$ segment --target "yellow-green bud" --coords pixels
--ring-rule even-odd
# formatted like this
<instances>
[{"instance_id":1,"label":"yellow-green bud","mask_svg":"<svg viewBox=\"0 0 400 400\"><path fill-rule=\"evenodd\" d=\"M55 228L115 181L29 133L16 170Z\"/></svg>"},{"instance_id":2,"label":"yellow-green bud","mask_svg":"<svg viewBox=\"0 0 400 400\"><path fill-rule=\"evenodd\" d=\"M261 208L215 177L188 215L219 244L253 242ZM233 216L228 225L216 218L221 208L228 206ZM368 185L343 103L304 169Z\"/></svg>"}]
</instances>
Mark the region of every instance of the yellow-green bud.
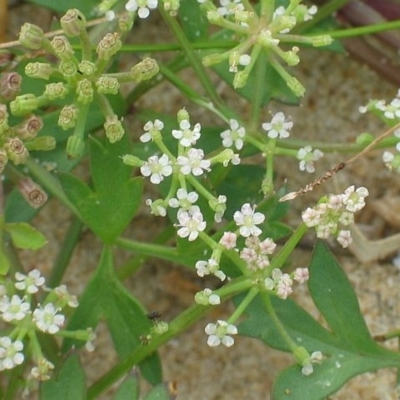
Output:
<instances>
[{"instance_id":1,"label":"yellow-green bud","mask_svg":"<svg viewBox=\"0 0 400 400\"><path fill-rule=\"evenodd\" d=\"M90 104L93 100L93 95L94 93L91 81L87 79L83 79L78 82L76 89L77 99L77 101L85 105Z\"/></svg>"},{"instance_id":2,"label":"yellow-green bud","mask_svg":"<svg viewBox=\"0 0 400 400\"><path fill-rule=\"evenodd\" d=\"M8 158L6 150L2 148L0 148L0 172L1 174L4 170L8 161Z\"/></svg>"},{"instance_id":3,"label":"yellow-green bud","mask_svg":"<svg viewBox=\"0 0 400 400\"><path fill-rule=\"evenodd\" d=\"M103 94L117 94L119 90L120 85L117 79L116 78L103 76L98 79L95 84L97 88L97 92Z\"/></svg>"},{"instance_id":4,"label":"yellow-green bud","mask_svg":"<svg viewBox=\"0 0 400 400\"><path fill-rule=\"evenodd\" d=\"M3 136L4 133L8 131L9 127L8 122L8 115L7 108L5 104L0 104L0 136Z\"/></svg>"},{"instance_id":5,"label":"yellow-green bud","mask_svg":"<svg viewBox=\"0 0 400 400\"><path fill-rule=\"evenodd\" d=\"M67 130L74 127L78 116L79 111L77 107L73 105L68 105L64 106L60 113L58 121L58 125L64 130Z\"/></svg>"},{"instance_id":6,"label":"yellow-green bud","mask_svg":"<svg viewBox=\"0 0 400 400\"><path fill-rule=\"evenodd\" d=\"M143 161L138 158L138 157L128 154L122 156L123 163L134 167L139 167L143 165Z\"/></svg>"},{"instance_id":7,"label":"yellow-green bud","mask_svg":"<svg viewBox=\"0 0 400 400\"><path fill-rule=\"evenodd\" d=\"M48 84L45 86L45 90L43 94L50 100L63 99L67 95L69 91L65 84L61 83L63 82L57 82L59 83L54 83Z\"/></svg>"},{"instance_id":8,"label":"yellow-green bud","mask_svg":"<svg viewBox=\"0 0 400 400\"><path fill-rule=\"evenodd\" d=\"M3 147L6 150L8 158L16 165L18 165L22 163L25 163L29 156L29 153L24 144L19 138L14 137L12 138L8 138L5 143Z\"/></svg>"},{"instance_id":9,"label":"yellow-green bud","mask_svg":"<svg viewBox=\"0 0 400 400\"><path fill-rule=\"evenodd\" d=\"M247 82L247 80L249 76L248 72L245 70L241 70L243 71L238 71L234 76L233 82L233 86L236 90L236 88L241 88L245 86Z\"/></svg>"},{"instance_id":10,"label":"yellow-green bud","mask_svg":"<svg viewBox=\"0 0 400 400\"><path fill-rule=\"evenodd\" d=\"M126 12L118 19L118 27L120 32L124 34L125 33L129 32L132 28L134 23L134 13L130 13Z\"/></svg>"},{"instance_id":11,"label":"yellow-green bud","mask_svg":"<svg viewBox=\"0 0 400 400\"><path fill-rule=\"evenodd\" d=\"M110 143L114 143L120 140L123 136L125 132L121 121L117 119L119 118L115 114L111 116L107 116L106 121L104 125L105 132L107 137L110 142Z\"/></svg>"},{"instance_id":12,"label":"yellow-green bud","mask_svg":"<svg viewBox=\"0 0 400 400\"><path fill-rule=\"evenodd\" d=\"M99 59L108 61L118 52L122 45L121 41L118 33L108 33L99 43L96 49L97 54Z\"/></svg>"},{"instance_id":13,"label":"yellow-green bud","mask_svg":"<svg viewBox=\"0 0 400 400\"><path fill-rule=\"evenodd\" d=\"M42 79L47 80L51 77L50 76L53 71L51 64L47 63L33 62L35 63L28 63L25 67L25 74L30 77L34 78L38 78Z\"/></svg>"},{"instance_id":14,"label":"yellow-green bud","mask_svg":"<svg viewBox=\"0 0 400 400\"><path fill-rule=\"evenodd\" d=\"M35 25L29 23L25 23L21 28L19 35L19 40L20 44L30 49L34 50L38 50L42 48L43 41L45 37L43 30L39 27Z\"/></svg>"},{"instance_id":15,"label":"yellow-green bud","mask_svg":"<svg viewBox=\"0 0 400 400\"><path fill-rule=\"evenodd\" d=\"M178 123L182 122L184 120L190 121L190 117L189 114L185 108L182 109L180 109L177 114L177 119Z\"/></svg>"},{"instance_id":16,"label":"yellow-green bud","mask_svg":"<svg viewBox=\"0 0 400 400\"><path fill-rule=\"evenodd\" d=\"M312 42L311 42L314 47L318 47L330 45L333 41L332 37L328 35L318 35L320 36L316 36L312 37Z\"/></svg>"},{"instance_id":17,"label":"yellow-green bud","mask_svg":"<svg viewBox=\"0 0 400 400\"><path fill-rule=\"evenodd\" d=\"M83 75L90 76L94 74L96 70L95 64L89 61L85 60L84 60L79 63L78 68L79 72L83 74Z\"/></svg>"},{"instance_id":18,"label":"yellow-green bud","mask_svg":"<svg viewBox=\"0 0 400 400\"><path fill-rule=\"evenodd\" d=\"M61 61L58 67L58 68L61 73L65 78L69 78L74 77L77 73L77 68L74 62L65 60L67 61Z\"/></svg>"},{"instance_id":19,"label":"yellow-green bud","mask_svg":"<svg viewBox=\"0 0 400 400\"><path fill-rule=\"evenodd\" d=\"M64 32L68 37L74 37L78 36L85 30L86 26L86 19L82 12L76 9L70 9L60 20L61 25Z\"/></svg>"},{"instance_id":20,"label":"yellow-green bud","mask_svg":"<svg viewBox=\"0 0 400 400\"><path fill-rule=\"evenodd\" d=\"M33 94L25 94L16 97L10 104L10 109L12 113L16 116L24 116L31 113L39 107L39 101L37 97Z\"/></svg>"},{"instance_id":21,"label":"yellow-green bud","mask_svg":"<svg viewBox=\"0 0 400 400\"><path fill-rule=\"evenodd\" d=\"M84 149L84 143L80 136L73 135L68 138L66 150L68 159L74 159L79 158L83 155Z\"/></svg>"},{"instance_id":22,"label":"yellow-green bud","mask_svg":"<svg viewBox=\"0 0 400 400\"><path fill-rule=\"evenodd\" d=\"M56 140L51 136L41 136L35 138L31 141L25 143L26 148L30 151L32 150L37 151L48 151L53 150L56 146Z\"/></svg>"},{"instance_id":23,"label":"yellow-green bud","mask_svg":"<svg viewBox=\"0 0 400 400\"><path fill-rule=\"evenodd\" d=\"M159 68L157 62L153 59L149 58L145 58L143 61L135 65L131 70L131 74L132 80L138 83L142 81L150 79L154 76L159 72Z\"/></svg>"},{"instance_id":24,"label":"yellow-green bud","mask_svg":"<svg viewBox=\"0 0 400 400\"><path fill-rule=\"evenodd\" d=\"M66 36L55 36L51 42L51 46L57 56L58 57L62 60L71 60L71 59L74 55L74 51L71 46Z\"/></svg>"},{"instance_id":25,"label":"yellow-green bud","mask_svg":"<svg viewBox=\"0 0 400 400\"><path fill-rule=\"evenodd\" d=\"M291 77L286 80L287 85L296 96L300 97L304 96L305 90L305 88L296 78L292 77Z\"/></svg>"}]
</instances>

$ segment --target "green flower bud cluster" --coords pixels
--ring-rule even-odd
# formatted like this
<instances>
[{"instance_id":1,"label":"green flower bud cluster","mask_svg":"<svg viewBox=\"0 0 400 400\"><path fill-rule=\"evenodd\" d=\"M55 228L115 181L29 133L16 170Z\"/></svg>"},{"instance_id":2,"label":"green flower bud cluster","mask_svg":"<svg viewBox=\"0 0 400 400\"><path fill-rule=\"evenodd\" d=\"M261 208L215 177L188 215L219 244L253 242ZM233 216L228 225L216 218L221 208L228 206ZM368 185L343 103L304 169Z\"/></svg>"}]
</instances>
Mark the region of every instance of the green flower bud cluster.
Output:
<instances>
[{"instance_id":1,"label":"green flower bud cluster","mask_svg":"<svg viewBox=\"0 0 400 400\"><path fill-rule=\"evenodd\" d=\"M201 3L201 8L211 23L233 32L240 41L235 47L223 53L205 55L203 62L206 67L225 61L229 62L229 71L234 73L233 84L234 88L240 88L246 85L250 73L259 57L265 57L286 83L289 89L297 96L304 96L305 88L293 77L287 72L284 66L295 66L301 61L297 55L299 49L296 45L288 49L281 48L282 44L289 43L307 44L315 47L328 45L333 41L329 35L307 36L297 35L290 33L297 25L310 20L317 11L317 6L308 7L300 4L301 0L290 0L287 7L280 6L273 10L270 6L270 2L261 2L261 9L259 13L254 9L249 2L245 5L236 2L232 2L222 7L217 8L211 0Z\"/></svg>"},{"instance_id":2,"label":"green flower bud cluster","mask_svg":"<svg viewBox=\"0 0 400 400\"><path fill-rule=\"evenodd\" d=\"M14 98L10 105L10 112L17 116L25 116L30 114L40 107L60 99L72 99L69 104L63 107L59 115L58 124L63 130L75 129L73 136L67 142L68 153L69 157L78 157L82 154L84 147L84 129L87 116L87 110L91 103L96 102L104 115L106 135L112 143L121 139L124 133L124 129L122 123L114 113L110 103L106 96L118 94L121 83L130 82L139 82L151 78L158 73L159 69L155 60L147 58L136 65L128 72L116 73L107 73L107 69L122 46L121 38L126 31L126 27L133 24L133 20L129 20L130 13L126 15L122 25L123 29L117 28L117 32L107 33L95 46L90 40L86 27L86 18L78 9L71 9L59 20L64 34L58 35L49 40L40 27L30 24L23 25L20 32L19 40L22 45L32 50L44 50L56 58L56 62L31 62L26 65L25 73L28 77L46 80L55 79L60 81L46 85L42 95L25 94ZM78 56L70 42L70 38L78 38L81 48L81 56Z\"/></svg>"},{"instance_id":3,"label":"green flower bud cluster","mask_svg":"<svg viewBox=\"0 0 400 400\"><path fill-rule=\"evenodd\" d=\"M28 158L29 154L29 150L52 150L55 146L55 140L51 137L41 136L43 137L37 137L38 132L42 129L43 125L42 119L34 115L30 115L14 126L9 126L9 116L6 104L0 104L0 174L4 170L9 160L15 165L24 164Z\"/></svg>"}]
</instances>

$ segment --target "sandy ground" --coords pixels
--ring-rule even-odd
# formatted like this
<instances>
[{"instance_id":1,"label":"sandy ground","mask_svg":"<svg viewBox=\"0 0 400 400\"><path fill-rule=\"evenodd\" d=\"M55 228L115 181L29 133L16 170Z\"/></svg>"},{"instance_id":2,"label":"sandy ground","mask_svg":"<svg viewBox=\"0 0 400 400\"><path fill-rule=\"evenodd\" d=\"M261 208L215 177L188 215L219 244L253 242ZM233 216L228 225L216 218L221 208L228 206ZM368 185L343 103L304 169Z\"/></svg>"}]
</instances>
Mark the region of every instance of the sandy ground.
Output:
<instances>
[{"instance_id":1,"label":"sandy ground","mask_svg":"<svg viewBox=\"0 0 400 400\"><path fill-rule=\"evenodd\" d=\"M243 337L238 338L232 348L208 348L203 330L207 321L230 315L233 306L227 304L160 349L166 380L178 382L178 400L267 400L272 382L282 368L291 362L291 357L265 347L262 343ZM293 138L351 142L359 133L367 131L378 135L383 127L372 117L358 114L358 107L372 98L392 99L397 91L367 68L342 55L310 51L300 52L302 63L296 74L308 90L300 107L286 107L274 102L264 115L284 109L294 120ZM339 257L357 292L362 310L372 333L378 334L395 328L400 312L400 271L389 261L364 265L347 252L340 252ZM158 309L167 321L193 302L193 294L204 285L194 273L154 259L149 261L135 276L126 282L129 289L150 309ZM390 188L389 198L396 202L400 185L398 176L385 170L378 151L367 156L341 173L336 182L341 191L351 184L367 186L371 194L369 201L383 199ZM26 268L36 265L46 274L60 247L61 240L70 219L69 212L52 199L34 220L34 224L46 234L50 241L49 245L32 260L32 254L24 252L23 257ZM397 399L395 392L395 373L385 369L376 374L366 374L351 381L338 393L330 398L336 400L360 399L369 400L382 400ZM73 292L80 293L96 265L100 249L99 243L90 232L85 232L67 271L66 282ZM109 344L109 338L105 329L101 327L96 351L91 355L82 357L88 364L88 375L91 380L100 375L115 361L115 355ZM379 227L379 232L370 232L378 238L390 234L399 227L389 223L396 211L382 202L373 209L367 209L360 221L365 225ZM285 160L277 164L278 180L286 179L290 190L296 190L310 181L310 176L298 173L297 162ZM160 228L160 222L150 217L147 209L143 208L126 235L145 240ZM176 91L165 88L149 100L157 110L173 112L188 104L177 97ZM313 204L326 191L334 191L333 181L323 188L295 202L291 216L293 224L299 219L299 210ZM330 155L318 164L318 173L322 173L343 159L341 155ZM299 264L307 265L311 250L306 245L293 256ZM30 7L23 6L12 18L32 18L35 14ZM295 294L306 307L312 308L305 293L300 290ZM146 33L146 38L160 35L160 26L156 24L157 29ZM45 12L39 19L42 26L52 20ZM122 264L130 255L122 254L118 263ZM246 105L240 102L234 105L246 109ZM113 395L107 394L102 399L111 399ZM12 30L18 23L13 20Z\"/></svg>"}]
</instances>

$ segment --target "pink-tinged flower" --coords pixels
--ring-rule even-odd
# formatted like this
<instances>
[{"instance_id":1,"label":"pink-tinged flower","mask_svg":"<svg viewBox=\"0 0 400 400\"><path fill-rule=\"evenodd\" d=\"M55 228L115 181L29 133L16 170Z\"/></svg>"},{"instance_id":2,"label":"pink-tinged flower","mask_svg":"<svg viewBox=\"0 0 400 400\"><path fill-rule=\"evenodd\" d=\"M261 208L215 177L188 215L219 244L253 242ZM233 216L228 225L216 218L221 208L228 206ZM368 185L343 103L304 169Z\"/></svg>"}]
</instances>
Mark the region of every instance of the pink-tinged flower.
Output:
<instances>
[{"instance_id":1,"label":"pink-tinged flower","mask_svg":"<svg viewBox=\"0 0 400 400\"><path fill-rule=\"evenodd\" d=\"M255 207L251 207L250 203L246 203L242 206L241 211L236 211L233 216L236 223L240 228L239 229L240 235L244 237L248 237L251 235L258 236L262 233L261 229L255 226L261 224L265 220L265 216L259 212L255 212Z\"/></svg>"},{"instance_id":2,"label":"pink-tinged flower","mask_svg":"<svg viewBox=\"0 0 400 400\"><path fill-rule=\"evenodd\" d=\"M351 232L348 230L341 230L338 235L337 237L337 241L341 244L343 248L347 248L352 242Z\"/></svg>"},{"instance_id":3,"label":"pink-tinged flower","mask_svg":"<svg viewBox=\"0 0 400 400\"><path fill-rule=\"evenodd\" d=\"M293 279L299 283L302 284L308 281L309 277L309 272L308 268L296 268L293 275Z\"/></svg>"},{"instance_id":4,"label":"pink-tinged flower","mask_svg":"<svg viewBox=\"0 0 400 400\"><path fill-rule=\"evenodd\" d=\"M222 237L219 242L222 245L227 249L234 249L236 246L237 237L235 233L231 232L224 232L223 236Z\"/></svg>"}]
</instances>

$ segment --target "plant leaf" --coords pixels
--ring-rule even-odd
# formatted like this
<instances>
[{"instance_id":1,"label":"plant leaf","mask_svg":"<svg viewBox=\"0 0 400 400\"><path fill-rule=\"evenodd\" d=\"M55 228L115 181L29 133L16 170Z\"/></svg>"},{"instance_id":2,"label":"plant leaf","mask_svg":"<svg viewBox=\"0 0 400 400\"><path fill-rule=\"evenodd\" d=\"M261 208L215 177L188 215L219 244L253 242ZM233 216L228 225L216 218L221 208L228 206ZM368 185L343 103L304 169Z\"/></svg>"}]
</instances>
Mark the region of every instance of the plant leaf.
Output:
<instances>
[{"instance_id":1,"label":"plant leaf","mask_svg":"<svg viewBox=\"0 0 400 400\"><path fill-rule=\"evenodd\" d=\"M23 222L17 223L6 223L4 227L6 231L10 234L13 244L18 248L23 249L27 249L36 250L42 247L48 242L45 236L31 225Z\"/></svg>"},{"instance_id":2,"label":"plant leaf","mask_svg":"<svg viewBox=\"0 0 400 400\"><path fill-rule=\"evenodd\" d=\"M90 327L94 329L100 320L104 319L108 326L118 356L123 359L136 349L142 346L140 336L149 332L151 323L147 317L144 309L138 301L132 296L115 276L111 249L105 245L97 271L88 284L85 291L81 297L79 305L72 317L68 326L68 330L85 329ZM150 377L148 373L149 368L144 368L141 373L152 383L158 383L162 380L160 363L156 354L143 361L145 367L149 363L153 363L151 367L152 373ZM65 340L63 347L64 352L73 346L81 346L82 343L70 340Z\"/></svg>"},{"instance_id":3,"label":"plant leaf","mask_svg":"<svg viewBox=\"0 0 400 400\"><path fill-rule=\"evenodd\" d=\"M140 393L139 388L139 382L137 373L133 373L128 375L121 384L115 395L114 400L139 400Z\"/></svg>"},{"instance_id":4,"label":"plant leaf","mask_svg":"<svg viewBox=\"0 0 400 400\"><path fill-rule=\"evenodd\" d=\"M40 400L82 400L86 399L86 378L78 357L76 353L71 353L63 363L60 369L56 374L55 379L49 380L42 383L40 389Z\"/></svg>"}]
</instances>

